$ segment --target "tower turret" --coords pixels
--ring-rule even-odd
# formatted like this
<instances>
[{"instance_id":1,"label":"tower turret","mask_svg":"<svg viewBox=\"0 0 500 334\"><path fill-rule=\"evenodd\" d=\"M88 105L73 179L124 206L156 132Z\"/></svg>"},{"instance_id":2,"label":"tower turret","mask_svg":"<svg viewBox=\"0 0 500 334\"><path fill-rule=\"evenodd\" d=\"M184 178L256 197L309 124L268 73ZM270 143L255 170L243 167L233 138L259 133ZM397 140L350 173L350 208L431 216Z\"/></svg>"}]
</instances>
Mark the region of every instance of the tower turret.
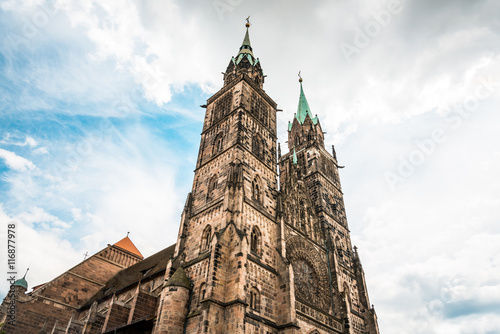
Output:
<instances>
[{"instance_id":1,"label":"tower turret","mask_svg":"<svg viewBox=\"0 0 500 334\"><path fill-rule=\"evenodd\" d=\"M167 281L164 286L162 297L156 328L154 332L156 334L183 334L185 323L188 312L191 288L191 283L182 266L180 266L171 277Z\"/></svg>"},{"instance_id":2,"label":"tower turret","mask_svg":"<svg viewBox=\"0 0 500 334\"><path fill-rule=\"evenodd\" d=\"M246 29L246 33L244 39L237 55L232 58L224 74L224 87L243 75L247 76L252 80L261 88L263 87L264 79L264 75L260 63L259 58L255 58L250 42L249 31L250 24L247 18Z\"/></svg>"},{"instance_id":3,"label":"tower turret","mask_svg":"<svg viewBox=\"0 0 500 334\"><path fill-rule=\"evenodd\" d=\"M29 267L26 271L25 275L21 278L17 280L13 283L13 285L18 293L26 293L26 292L28 288L28 283L26 280L26 276L29 270Z\"/></svg>"},{"instance_id":4,"label":"tower turret","mask_svg":"<svg viewBox=\"0 0 500 334\"><path fill-rule=\"evenodd\" d=\"M289 236L286 242L286 255L293 267L295 279L295 306L299 316L310 314L313 310L322 314L327 319L331 318L335 329L347 334L367 333L378 334L377 322L375 312L369 305L366 287L360 261L352 246L344 208L343 195L339 179L337 158L333 146L331 155L324 147L324 137L318 117L312 114L302 86L302 78L299 78L300 90L298 107L293 119L288 128L288 140L289 152L279 159L280 173L280 195L282 203L283 228Z\"/></svg>"},{"instance_id":5,"label":"tower turret","mask_svg":"<svg viewBox=\"0 0 500 334\"><path fill-rule=\"evenodd\" d=\"M307 142L309 143L316 142L322 147L324 144L324 137L317 114L313 116L304 92L302 84L303 80L300 76L300 71L299 73L299 77L300 88L299 101L297 111L294 115L293 121L288 123L288 146L291 151L293 147L297 147Z\"/></svg>"}]
</instances>

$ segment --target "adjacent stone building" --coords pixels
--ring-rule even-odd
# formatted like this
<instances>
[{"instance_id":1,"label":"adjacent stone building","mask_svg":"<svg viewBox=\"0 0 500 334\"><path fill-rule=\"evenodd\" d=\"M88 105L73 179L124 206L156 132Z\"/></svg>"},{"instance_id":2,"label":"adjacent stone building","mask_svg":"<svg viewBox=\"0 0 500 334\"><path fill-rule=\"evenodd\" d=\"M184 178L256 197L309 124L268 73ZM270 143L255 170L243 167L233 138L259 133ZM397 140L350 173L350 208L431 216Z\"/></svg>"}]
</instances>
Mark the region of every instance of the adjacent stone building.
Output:
<instances>
[{"instance_id":1,"label":"adjacent stone building","mask_svg":"<svg viewBox=\"0 0 500 334\"><path fill-rule=\"evenodd\" d=\"M288 153L283 155L277 143L276 120L277 105L263 90L264 76L259 59L254 56L250 42L247 23L247 30L238 54L232 58L224 74L224 85L217 93L208 99L193 184L182 214L177 243L145 259L128 237L102 250L51 281L26 294L26 282L18 281L14 285L17 301L16 324L8 323L8 306L13 295L9 294L2 305L6 333L26 334L45 333L83 333L87 334L108 333L194 333L324 334L328 333L379 334L375 311L370 304L363 271L356 248L352 247L345 212L336 156L332 146L332 155L324 148L324 137L318 117L312 114L304 93L301 78L298 110L288 128Z\"/></svg>"}]
</instances>

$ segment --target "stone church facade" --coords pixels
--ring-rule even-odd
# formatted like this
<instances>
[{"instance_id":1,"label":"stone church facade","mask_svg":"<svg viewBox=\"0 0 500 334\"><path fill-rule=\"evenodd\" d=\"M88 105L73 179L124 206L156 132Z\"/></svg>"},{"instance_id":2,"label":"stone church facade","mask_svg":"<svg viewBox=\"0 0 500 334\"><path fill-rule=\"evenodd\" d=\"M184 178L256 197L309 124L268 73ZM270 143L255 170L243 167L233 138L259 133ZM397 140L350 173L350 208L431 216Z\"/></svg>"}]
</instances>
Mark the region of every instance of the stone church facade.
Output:
<instances>
[{"instance_id":1,"label":"stone church facade","mask_svg":"<svg viewBox=\"0 0 500 334\"><path fill-rule=\"evenodd\" d=\"M183 211L176 244L144 259L128 237L102 250L51 281L26 294L27 284L24 279L18 280L2 304L0 315L6 333L26 334L45 333L57 334L138 333L195 333L324 334L328 333L373 334L379 333L376 314L369 301L363 270L356 249L352 247L347 223L334 148L330 154L324 147L324 137L318 117L312 115L300 81L299 107L288 127L288 152L282 155L277 141L276 104L263 90L264 76L259 59L254 56L250 42L248 28L238 54L232 58L224 74L224 86L206 102L206 110L192 190L189 194ZM16 299L16 319L14 324L9 322L9 307L11 299Z\"/></svg>"}]
</instances>

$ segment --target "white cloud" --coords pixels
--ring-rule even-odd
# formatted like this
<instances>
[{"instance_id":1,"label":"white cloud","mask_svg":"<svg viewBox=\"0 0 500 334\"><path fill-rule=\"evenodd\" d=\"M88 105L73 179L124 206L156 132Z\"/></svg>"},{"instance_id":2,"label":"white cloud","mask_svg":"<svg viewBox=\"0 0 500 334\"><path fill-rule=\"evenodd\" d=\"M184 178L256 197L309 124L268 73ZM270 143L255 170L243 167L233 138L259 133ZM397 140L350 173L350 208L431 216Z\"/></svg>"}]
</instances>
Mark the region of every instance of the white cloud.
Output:
<instances>
[{"instance_id":1,"label":"white cloud","mask_svg":"<svg viewBox=\"0 0 500 334\"><path fill-rule=\"evenodd\" d=\"M37 142L33 137L27 136L25 140L25 145L27 145L31 147L32 148L36 147L38 144Z\"/></svg>"},{"instance_id":2,"label":"white cloud","mask_svg":"<svg viewBox=\"0 0 500 334\"><path fill-rule=\"evenodd\" d=\"M31 148L35 148L38 144L38 143L33 137L29 136L24 136L24 141L20 136L12 135L11 133L7 133L3 136L5 137L1 140L0 139L0 144L7 145L21 146L20 147L28 146Z\"/></svg>"},{"instance_id":3,"label":"white cloud","mask_svg":"<svg viewBox=\"0 0 500 334\"><path fill-rule=\"evenodd\" d=\"M29 170L35 169L36 167L32 162L20 156L19 156L13 152L5 150L0 148L0 158L4 159L5 162L8 167L16 171L21 171L21 172Z\"/></svg>"},{"instance_id":4,"label":"white cloud","mask_svg":"<svg viewBox=\"0 0 500 334\"><path fill-rule=\"evenodd\" d=\"M39 147L35 149L32 152L35 154L40 154L44 155L45 154L49 154L49 152L47 148L48 147Z\"/></svg>"},{"instance_id":5,"label":"white cloud","mask_svg":"<svg viewBox=\"0 0 500 334\"><path fill-rule=\"evenodd\" d=\"M30 289L34 286L50 281L61 273L67 270L79 261L83 260L83 251L79 249L75 249L69 241L54 233L50 230L37 230L32 226L41 219L52 219L48 214L39 209L21 215L22 219L10 216L6 213L1 202L0 204L0 222L3 227L7 224L15 224L16 236L16 251L17 277L22 277L29 266L30 270L26 277ZM0 286L0 294L5 295L8 290L7 282L3 281ZM6 237L6 229L2 228L0 231L0 236L4 241Z\"/></svg>"},{"instance_id":6,"label":"white cloud","mask_svg":"<svg viewBox=\"0 0 500 334\"><path fill-rule=\"evenodd\" d=\"M62 221L55 216L47 212L43 209L38 207L31 207L29 211L16 215L15 219L22 222L28 226L36 226L40 227L44 230L50 230L54 232L60 229L67 229L71 227L71 224Z\"/></svg>"}]
</instances>

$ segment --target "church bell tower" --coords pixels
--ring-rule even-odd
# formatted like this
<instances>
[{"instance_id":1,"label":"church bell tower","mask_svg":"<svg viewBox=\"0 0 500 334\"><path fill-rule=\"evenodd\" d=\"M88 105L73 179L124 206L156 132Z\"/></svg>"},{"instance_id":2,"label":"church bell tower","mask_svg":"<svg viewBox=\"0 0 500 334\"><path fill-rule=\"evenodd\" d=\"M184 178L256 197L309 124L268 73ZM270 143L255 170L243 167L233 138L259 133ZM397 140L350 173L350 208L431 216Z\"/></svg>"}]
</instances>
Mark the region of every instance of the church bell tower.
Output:
<instances>
[{"instance_id":1,"label":"church bell tower","mask_svg":"<svg viewBox=\"0 0 500 334\"><path fill-rule=\"evenodd\" d=\"M250 25L247 21L245 36L236 56L232 57L224 74L223 87L206 101L206 110L192 189L183 212L174 254L168 265L156 323L153 333L259 333L263 334L334 333L378 333L375 312L369 305L363 273L357 253L352 248L344 210L336 157L325 151L323 133L317 117L312 116L300 82L299 108L288 130L289 152L278 158L276 130L276 104L263 90L264 76L259 58L255 58L249 35ZM280 172L280 184L278 188L278 165Z\"/></svg>"},{"instance_id":2,"label":"church bell tower","mask_svg":"<svg viewBox=\"0 0 500 334\"><path fill-rule=\"evenodd\" d=\"M282 255L292 264L294 275L294 283L296 319L302 329L316 322L318 333L322 333L321 328L328 333L350 333L354 334L371 333L379 333L375 311L369 302L363 271L356 248L352 246L347 222L339 176L339 167L334 147L331 154L324 148L324 137L318 116L312 114L302 86L303 78L299 78L300 90L298 107L292 121L288 125L288 153L279 157L280 177L280 191L278 199L278 207L277 221L281 226L285 245L282 249Z\"/></svg>"}]
</instances>

